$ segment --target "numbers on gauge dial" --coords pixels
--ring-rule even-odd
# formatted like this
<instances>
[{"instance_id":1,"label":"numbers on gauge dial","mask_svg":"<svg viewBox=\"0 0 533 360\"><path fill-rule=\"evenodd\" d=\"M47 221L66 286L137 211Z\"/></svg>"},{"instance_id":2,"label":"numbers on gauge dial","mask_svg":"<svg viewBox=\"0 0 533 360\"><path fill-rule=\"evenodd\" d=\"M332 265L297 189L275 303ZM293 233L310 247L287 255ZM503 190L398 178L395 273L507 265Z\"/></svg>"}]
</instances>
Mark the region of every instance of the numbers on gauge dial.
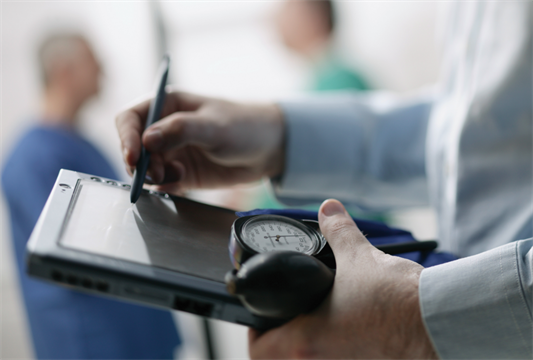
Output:
<instances>
[{"instance_id":1,"label":"numbers on gauge dial","mask_svg":"<svg viewBox=\"0 0 533 360\"><path fill-rule=\"evenodd\" d=\"M245 227L244 236L246 244L259 253L277 250L287 250L296 251L309 254L313 252L315 245L313 240L310 235L303 230L294 225L278 221L268 220L270 221L256 221L249 224Z\"/></svg>"}]
</instances>

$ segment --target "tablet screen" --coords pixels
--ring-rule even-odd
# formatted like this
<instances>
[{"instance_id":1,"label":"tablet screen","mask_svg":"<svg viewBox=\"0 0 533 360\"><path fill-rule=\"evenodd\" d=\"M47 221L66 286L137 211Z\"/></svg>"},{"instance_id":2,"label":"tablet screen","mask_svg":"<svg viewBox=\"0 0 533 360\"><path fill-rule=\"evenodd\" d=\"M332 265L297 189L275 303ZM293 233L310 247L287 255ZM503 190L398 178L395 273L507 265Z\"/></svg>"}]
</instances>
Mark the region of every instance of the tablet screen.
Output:
<instances>
[{"instance_id":1,"label":"tablet screen","mask_svg":"<svg viewBox=\"0 0 533 360\"><path fill-rule=\"evenodd\" d=\"M168 198L143 192L135 206L130 203L130 193L128 189L88 180L81 180L77 186L77 195L70 206L70 213L59 241L61 246L123 260L159 267L213 280L223 282L226 272L233 268L228 256L228 245L232 224L237 216L231 211L176 197Z\"/></svg>"}]
</instances>

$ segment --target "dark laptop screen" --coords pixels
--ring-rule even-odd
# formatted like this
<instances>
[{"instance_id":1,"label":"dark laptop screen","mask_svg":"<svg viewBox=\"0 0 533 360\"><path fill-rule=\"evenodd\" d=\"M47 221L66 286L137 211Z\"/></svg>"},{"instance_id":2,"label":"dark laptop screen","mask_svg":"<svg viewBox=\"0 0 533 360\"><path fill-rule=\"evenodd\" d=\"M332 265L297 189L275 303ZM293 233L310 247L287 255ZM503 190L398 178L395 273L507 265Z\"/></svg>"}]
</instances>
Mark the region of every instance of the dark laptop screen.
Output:
<instances>
[{"instance_id":1,"label":"dark laptop screen","mask_svg":"<svg viewBox=\"0 0 533 360\"><path fill-rule=\"evenodd\" d=\"M61 246L114 258L163 268L217 281L223 282L225 273L233 268L228 253L228 245L232 224L236 217L232 211L215 207L176 197L169 198L144 192L135 205L130 205L129 190L116 186L82 179L77 186L77 195L70 207L70 214L65 225L60 241Z\"/></svg>"}]
</instances>

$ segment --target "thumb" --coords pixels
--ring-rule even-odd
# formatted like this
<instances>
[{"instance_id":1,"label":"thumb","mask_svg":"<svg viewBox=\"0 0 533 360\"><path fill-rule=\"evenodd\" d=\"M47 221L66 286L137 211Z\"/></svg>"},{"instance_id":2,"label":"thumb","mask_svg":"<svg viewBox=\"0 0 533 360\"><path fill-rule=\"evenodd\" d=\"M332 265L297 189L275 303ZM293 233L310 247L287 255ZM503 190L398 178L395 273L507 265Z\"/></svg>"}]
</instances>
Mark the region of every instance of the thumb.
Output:
<instances>
[{"instance_id":1,"label":"thumb","mask_svg":"<svg viewBox=\"0 0 533 360\"><path fill-rule=\"evenodd\" d=\"M319 210L318 218L321 231L331 247L338 265L345 261L352 259L362 253L367 251L373 247L361 232L342 204L338 200L330 199L323 202Z\"/></svg>"}]
</instances>

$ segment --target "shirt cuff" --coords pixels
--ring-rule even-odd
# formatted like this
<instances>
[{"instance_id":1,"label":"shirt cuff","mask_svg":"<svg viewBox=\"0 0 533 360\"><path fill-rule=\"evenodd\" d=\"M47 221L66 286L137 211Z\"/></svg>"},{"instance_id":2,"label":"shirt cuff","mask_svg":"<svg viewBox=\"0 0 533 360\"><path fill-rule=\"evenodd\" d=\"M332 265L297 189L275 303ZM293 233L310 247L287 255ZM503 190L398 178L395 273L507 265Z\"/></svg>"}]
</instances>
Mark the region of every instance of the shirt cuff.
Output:
<instances>
[{"instance_id":1,"label":"shirt cuff","mask_svg":"<svg viewBox=\"0 0 533 360\"><path fill-rule=\"evenodd\" d=\"M532 358L532 345L533 341L531 309L527 299L532 297L525 292L532 290L524 282L532 270L524 267L523 254L518 250L533 246L533 239L523 241L511 243L480 254L423 270L420 280L420 302L422 314L427 331L440 358L447 359ZM531 249L527 255L531 258Z\"/></svg>"},{"instance_id":2,"label":"shirt cuff","mask_svg":"<svg viewBox=\"0 0 533 360\"><path fill-rule=\"evenodd\" d=\"M404 101L388 93L357 94L349 93L337 93L279 103L286 125L285 169L282 179L273 179L274 189L278 198L287 204L294 205L334 197L367 210L384 210L392 208L427 204L427 188L425 168L425 149L428 118L434 97L426 94Z\"/></svg>"},{"instance_id":3,"label":"shirt cuff","mask_svg":"<svg viewBox=\"0 0 533 360\"><path fill-rule=\"evenodd\" d=\"M364 134L359 128L358 122L354 120L354 106L349 104L345 101L326 101L322 98L320 102L300 101L284 102L279 104L283 112L286 123L287 141L285 170L282 178L273 180L277 196L285 201L290 198L294 204L300 199L304 202L316 200L323 200L324 196L344 195L349 192L357 176L361 171L362 161L361 157L365 144ZM335 110L334 117L332 113L332 106ZM328 189L328 194L324 193L324 189Z\"/></svg>"}]
</instances>

